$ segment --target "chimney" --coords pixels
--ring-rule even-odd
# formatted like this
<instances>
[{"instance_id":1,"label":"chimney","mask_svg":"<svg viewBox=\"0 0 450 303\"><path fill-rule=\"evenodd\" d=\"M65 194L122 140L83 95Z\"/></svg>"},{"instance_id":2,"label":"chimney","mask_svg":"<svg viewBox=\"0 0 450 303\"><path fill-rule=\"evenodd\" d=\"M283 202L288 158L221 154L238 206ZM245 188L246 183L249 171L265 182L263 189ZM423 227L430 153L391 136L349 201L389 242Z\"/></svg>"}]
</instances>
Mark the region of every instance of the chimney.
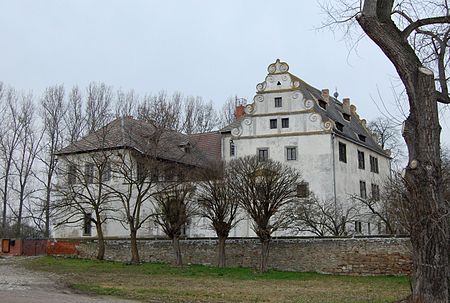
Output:
<instances>
[{"instance_id":1,"label":"chimney","mask_svg":"<svg viewBox=\"0 0 450 303\"><path fill-rule=\"evenodd\" d=\"M350 98L344 98L342 99L343 105L343 111L348 114L350 114L351 113L350 108Z\"/></svg>"},{"instance_id":2,"label":"chimney","mask_svg":"<svg viewBox=\"0 0 450 303\"><path fill-rule=\"evenodd\" d=\"M322 94L321 94L324 101L326 101L328 104L329 98L329 89L322 89Z\"/></svg>"},{"instance_id":3,"label":"chimney","mask_svg":"<svg viewBox=\"0 0 450 303\"><path fill-rule=\"evenodd\" d=\"M245 109L244 105L241 104L236 106L234 115L236 120L245 115Z\"/></svg>"}]
</instances>

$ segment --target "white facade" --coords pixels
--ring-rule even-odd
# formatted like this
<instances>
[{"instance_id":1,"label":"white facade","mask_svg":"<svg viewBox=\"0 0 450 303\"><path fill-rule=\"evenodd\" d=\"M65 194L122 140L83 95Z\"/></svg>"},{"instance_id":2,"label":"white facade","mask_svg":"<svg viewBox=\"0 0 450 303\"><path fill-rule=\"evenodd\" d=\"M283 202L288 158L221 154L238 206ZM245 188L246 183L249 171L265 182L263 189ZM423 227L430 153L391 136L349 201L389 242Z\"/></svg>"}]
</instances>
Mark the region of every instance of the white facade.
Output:
<instances>
[{"instance_id":1,"label":"white facade","mask_svg":"<svg viewBox=\"0 0 450 303\"><path fill-rule=\"evenodd\" d=\"M366 129L364 120L360 120L355 107L345 98L342 103L327 95L327 91L318 91L290 73L288 64L278 61L268 66L268 74L263 82L256 85L257 91L252 103L245 106L245 114L229 126L221 130L222 136L222 159L228 161L241 156L258 155L261 150L267 151L268 158L288 164L300 171L309 188L319 199L339 201L345 205L352 205L351 195L361 195L361 181L365 182L367 196L371 195L372 184L381 188L390 173L390 158L375 142L370 132ZM186 231L186 235L193 237L215 237L214 231L208 228L208 220L201 218L195 218ZM377 234L377 220L363 211L359 219L362 234ZM105 237L129 237L129 231L118 222L110 221L105 224ZM231 237L256 236L251 228L251 221L246 217L230 233ZM79 226L68 225L55 230L55 237L76 237L83 236L83 228ZM144 237L164 236L162 231L150 219L140 230L139 236ZM364 168L359 168L358 151L364 153ZM345 163L340 154L339 144L345 144ZM371 169L371 157L377 159L377 169ZM113 175L110 182L115 182L117 187L123 185ZM275 235L291 235L285 232L279 232ZM350 232L354 229L353 225L347 227ZM95 236L94 228L91 235ZM151 208L144 211L151 212Z\"/></svg>"},{"instance_id":2,"label":"white facade","mask_svg":"<svg viewBox=\"0 0 450 303\"><path fill-rule=\"evenodd\" d=\"M362 134L367 141L372 140L370 131L365 128L365 120L359 120L355 107L345 103L338 104L330 97L323 93L319 98L327 103L326 110L319 106L319 99L317 95L306 93L310 87L298 78L288 72L289 67L286 63L278 61L268 66L269 72L264 81L256 86L257 92L253 103L245 106L245 115L224 134L222 139L223 159L228 161L234 158L249 155L257 155L260 149L267 149L269 158L293 166L301 172L303 178L309 185L309 190L322 200L337 200L347 206L354 202L349 198L353 195L360 195L360 181L365 182L367 196L371 195L372 183L380 188L390 175L390 159L383 151L371 148L364 142L351 138L347 138L345 134L337 131L335 122L325 114L330 106L336 106L345 113L347 109L350 119L356 119ZM367 212L363 212L357 221L361 221L361 234L376 234L378 222ZM250 221L242 221L239 227L245 236L254 235L251 231L248 233ZM339 142L346 145L346 162L339 161ZM358 151L364 152L365 169L358 168ZM378 173L372 172L370 165L370 157L376 157L378 165ZM294 160L288 160L287 149L295 147L296 156ZM345 120L341 124L345 127L352 128ZM271 124L271 120L276 120L276 127ZM234 145L234 152L230 151L231 145ZM289 119L283 126L283 119ZM354 226L348 226L350 232Z\"/></svg>"}]
</instances>

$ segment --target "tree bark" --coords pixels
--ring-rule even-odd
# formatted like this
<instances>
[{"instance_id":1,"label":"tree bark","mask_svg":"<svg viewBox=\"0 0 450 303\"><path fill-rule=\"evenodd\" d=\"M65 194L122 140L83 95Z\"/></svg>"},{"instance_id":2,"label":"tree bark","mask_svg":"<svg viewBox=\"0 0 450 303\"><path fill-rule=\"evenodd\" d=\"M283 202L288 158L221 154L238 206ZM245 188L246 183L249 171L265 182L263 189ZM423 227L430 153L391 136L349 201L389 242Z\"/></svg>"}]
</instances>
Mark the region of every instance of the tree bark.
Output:
<instances>
[{"instance_id":1,"label":"tree bark","mask_svg":"<svg viewBox=\"0 0 450 303\"><path fill-rule=\"evenodd\" d=\"M179 236L174 236L172 240L173 247L175 258L176 266L183 266L181 250L179 239Z\"/></svg>"},{"instance_id":2,"label":"tree bark","mask_svg":"<svg viewBox=\"0 0 450 303\"><path fill-rule=\"evenodd\" d=\"M226 241L227 237L221 236L219 236L218 243L218 267L222 268L225 267L226 263L226 257L225 253Z\"/></svg>"},{"instance_id":3,"label":"tree bark","mask_svg":"<svg viewBox=\"0 0 450 303\"><path fill-rule=\"evenodd\" d=\"M131 263L134 264L138 264L140 263L140 259L139 254L137 243L137 231L133 229L132 228L130 233L131 241Z\"/></svg>"},{"instance_id":4,"label":"tree bark","mask_svg":"<svg viewBox=\"0 0 450 303\"><path fill-rule=\"evenodd\" d=\"M261 241L261 253L260 268L260 272L267 272L268 270L267 263L268 265L269 249L270 239L266 239Z\"/></svg>"},{"instance_id":5,"label":"tree bark","mask_svg":"<svg viewBox=\"0 0 450 303\"><path fill-rule=\"evenodd\" d=\"M409 201L411 205L411 239L413 251L414 278L412 292L412 302L445 303L449 302L448 285L449 270L448 249L449 230L447 216L448 210L443 198L440 159L440 129L433 73L423 67L413 48L403 38L400 31L391 19L391 13L394 4L394 0L365 0L362 13L357 19L364 32L375 42L394 65L406 89L410 108L410 114L406 121L403 134L408 148L409 156L409 164L406 170L405 179Z\"/></svg>"},{"instance_id":6,"label":"tree bark","mask_svg":"<svg viewBox=\"0 0 450 303\"><path fill-rule=\"evenodd\" d=\"M101 224L96 224L97 235L98 241L98 247L97 260L102 260L104 259L105 249L105 242Z\"/></svg>"},{"instance_id":7,"label":"tree bark","mask_svg":"<svg viewBox=\"0 0 450 303\"><path fill-rule=\"evenodd\" d=\"M439 125L437 104L435 95L433 72L421 67L418 72L416 98L414 98L410 110L410 114L406 121L403 135L407 143L409 154L409 164L406 170L405 179L411 206L411 239L413 250L413 261L414 269L412 302L448 302L448 232L448 225L446 204L443 198L439 139L441 129Z\"/></svg>"}]
</instances>

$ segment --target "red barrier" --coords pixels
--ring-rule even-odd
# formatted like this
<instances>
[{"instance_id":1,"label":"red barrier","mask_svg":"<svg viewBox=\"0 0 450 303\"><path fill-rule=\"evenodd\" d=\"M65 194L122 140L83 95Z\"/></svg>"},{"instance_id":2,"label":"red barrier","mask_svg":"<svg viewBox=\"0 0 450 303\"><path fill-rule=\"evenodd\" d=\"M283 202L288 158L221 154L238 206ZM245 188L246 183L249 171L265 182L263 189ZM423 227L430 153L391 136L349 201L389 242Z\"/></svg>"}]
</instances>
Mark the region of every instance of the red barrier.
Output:
<instances>
[{"instance_id":1,"label":"red barrier","mask_svg":"<svg viewBox=\"0 0 450 303\"><path fill-rule=\"evenodd\" d=\"M79 241L48 241L47 246L47 254L50 255L78 255L79 253L76 247L79 243Z\"/></svg>"}]
</instances>

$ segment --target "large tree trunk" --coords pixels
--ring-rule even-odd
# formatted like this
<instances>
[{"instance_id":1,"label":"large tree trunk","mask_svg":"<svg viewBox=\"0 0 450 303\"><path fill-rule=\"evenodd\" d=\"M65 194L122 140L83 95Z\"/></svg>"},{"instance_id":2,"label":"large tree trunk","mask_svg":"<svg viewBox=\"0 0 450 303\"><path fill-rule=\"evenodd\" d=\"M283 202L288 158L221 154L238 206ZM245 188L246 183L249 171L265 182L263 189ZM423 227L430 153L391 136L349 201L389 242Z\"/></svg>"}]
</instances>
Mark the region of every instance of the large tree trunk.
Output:
<instances>
[{"instance_id":1,"label":"large tree trunk","mask_svg":"<svg viewBox=\"0 0 450 303\"><path fill-rule=\"evenodd\" d=\"M138 264L140 263L140 259L138 250L137 241L137 231L133 229L132 228L130 233L131 241L131 263L134 264Z\"/></svg>"},{"instance_id":2,"label":"large tree trunk","mask_svg":"<svg viewBox=\"0 0 450 303\"><path fill-rule=\"evenodd\" d=\"M218 267L222 268L225 267L226 263L226 259L225 250L227 236L219 236L218 241Z\"/></svg>"},{"instance_id":3,"label":"large tree trunk","mask_svg":"<svg viewBox=\"0 0 450 303\"><path fill-rule=\"evenodd\" d=\"M404 134L409 153L409 164L406 170L405 179L408 192L408 197L411 204L411 239L413 250L413 262L414 266L412 302L448 302L448 223L446 206L442 192L439 137L441 129L439 125L437 104L435 94L433 73L428 69L420 68L418 74L416 95L412 103L409 116L405 123Z\"/></svg>"},{"instance_id":4,"label":"large tree trunk","mask_svg":"<svg viewBox=\"0 0 450 303\"><path fill-rule=\"evenodd\" d=\"M182 258L181 249L179 240L179 236L174 236L172 240L173 247L175 258L176 266L181 266L183 265Z\"/></svg>"},{"instance_id":5,"label":"large tree trunk","mask_svg":"<svg viewBox=\"0 0 450 303\"><path fill-rule=\"evenodd\" d=\"M98 249L97 258L98 260L102 260L104 259L105 251L105 242L102 228L101 224L96 224L97 235L98 241Z\"/></svg>"},{"instance_id":6,"label":"large tree trunk","mask_svg":"<svg viewBox=\"0 0 450 303\"><path fill-rule=\"evenodd\" d=\"M422 64L415 52L402 35L400 31L391 19L391 14L394 4L394 0L365 0L362 13L357 19L360 25L368 36L375 42L394 65L406 89L410 108L410 114L405 124L403 135L407 144L409 155L409 164L406 171L405 178L411 209L411 240L413 248L414 278L412 302L443 303L448 303L448 240L449 232L448 221L445 216L447 212L442 193L442 178L440 170L440 128L438 119L437 100L435 93L435 85L432 72L422 67Z\"/></svg>"},{"instance_id":7,"label":"large tree trunk","mask_svg":"<svg viewBox=\"0 0 450 303\"><path fill-rule=\"evenodd\" d=\"M260 272L267 272L268 268L268 264L269 250L270 239L264 239L266 240L261 240L261 251L260 268Z\"/></svg>"}]
</instances>

